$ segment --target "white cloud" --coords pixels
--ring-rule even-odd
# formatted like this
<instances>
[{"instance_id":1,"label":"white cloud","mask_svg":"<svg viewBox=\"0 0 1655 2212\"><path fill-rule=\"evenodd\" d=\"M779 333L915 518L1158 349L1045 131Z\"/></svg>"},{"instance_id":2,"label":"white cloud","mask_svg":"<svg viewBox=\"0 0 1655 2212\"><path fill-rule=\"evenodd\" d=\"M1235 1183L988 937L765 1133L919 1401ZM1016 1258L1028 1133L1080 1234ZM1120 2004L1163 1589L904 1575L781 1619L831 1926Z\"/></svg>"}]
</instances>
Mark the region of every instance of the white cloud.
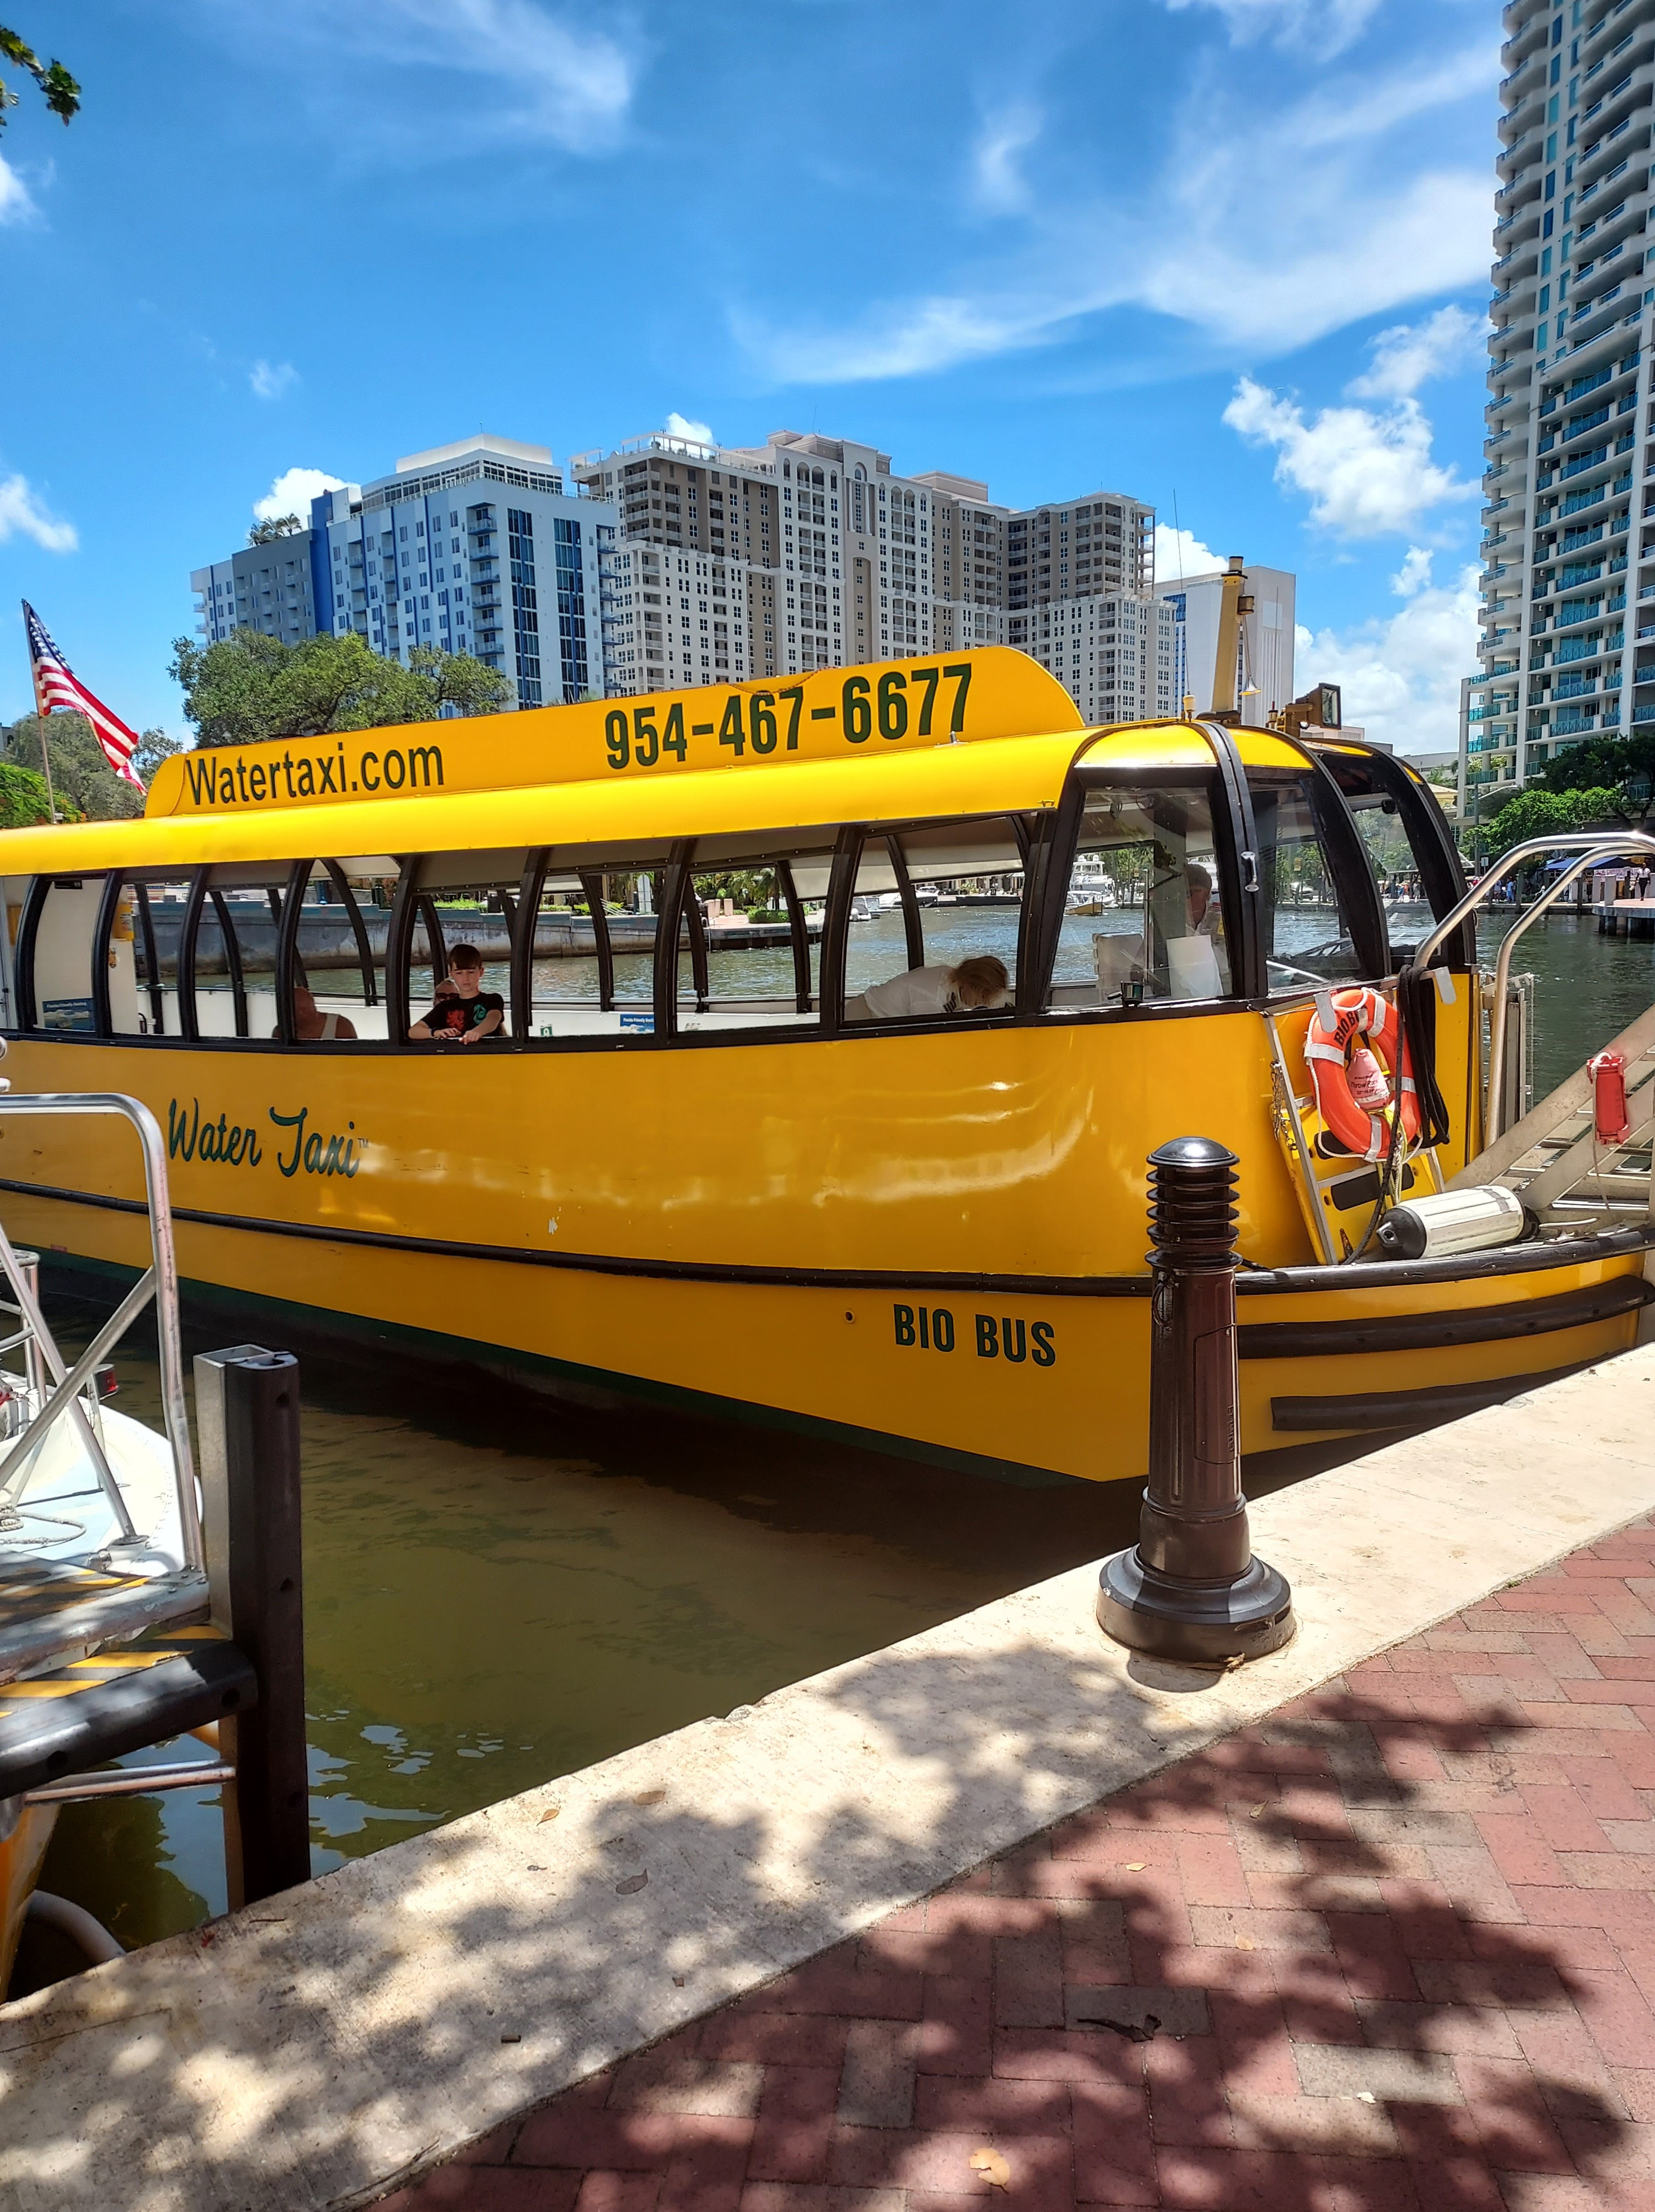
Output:
<instances>
[{"instance_id":1,"label":"white cloud","mask_svg":"<svg viewBox=\"0 0 1655 2212\"><path fill-rule=\"evenodd\" d=\"M580 153L611 143L634 94L640 57L620 35L575 24L567 11L528 0L356 0L346 9L330 0L289 0L278 15L247 10L202 9L203 18L219 33L251 46L263 64L302 71L307 100L350 114L357 143L368 134L399 144L437 118L450 152L502 136L547 141ZM393 94L376 74L387 67L403 73Z\"/></svg>"},{"instance_id":2,"label":"white cloud","mask_svg":"<svg viewBox=\"0 0 1655 2212\"><path fill-rule=\"evenodd\" d=\"M1411 544L1407 550L1401 568L1391 580L1391 588L1394 593L1405 599L1411 599L1432 586L1433 556L1429 550Z\"/></svg>"},{"instance_id":3,"label":"white cloud","mask_svg":"<svg viewBox=\"0 0 1655 2212\"><path fill-rule=\"evenodd\" d=\"M296 514L302 523L308 524L310 501L325 491L341 489L343 481L314 468L292 467L274 480L268 493L254 503L253 512L257 520L270 520Z\"/></svg>"},{"instance_id":4,"label":"white cloud","mask_svg":"<svg viewBox=\"0 0 1655 2212\"><path fill-rule=\"evenodd\" d=\"M37 213L35 204L18 173L0 156L0 227L27 221Z\"/></svg>"},{"instance_id":5,"label":"white cloud","mask_svg":"<svg viewBox=\"0 0 1655 2212\"><path fill-rule=\"evenodd\" d=\"M1417 65L1391 76L1346 76L1333 86L1323 86L1287 113L1285 121L1296 152L1348 144L1354 140L1379 137L1399 124L1461 100L1483 97L1498 80L1500 66L1496 42L1490 38L1433 61L1421 55Z\"/></svg>"},{"instance_id":6,"label":"white cloud","mask_svg":"<svg viewBox=\"0 0 1655 2212\"><path fill-rule=\"evenodd\" d=\"M1223 569L1226 565L1224 557L1214 553L1190 532L1158 522L1154 530L1153 553L1154 573L1158 584L1164 584L1182 576L1188 577Z\"/></svg>"},{"instance_id":7,"label":"white cloud","mask_svg":"<svg viewBox=\"0 0 1655 2212\"><path fill-rule=\"evenodd\" d=\"M281 398L300 380L296 368L289 363L272 364L261 359L254 363L249 373L249 384L255 396L266 401Z\"/></svg>"},{"instance_id":8,"label":"white cloud","mask_svg":"<svg viewBox=\"0 0 1655 2212\"><path fill-rule=\"evenodd\" d=\"M1031 193L1013 248L983 263L958 283L874 305L860 321L822 320L779 327L754 313L735 318L735 336L779 382L833 383L907 377L1056 341L1082 318L1119 307L1143 307L1202 333L1214 348L1258 356L1290 351L1342 326L1487 281L1489 185L1482 166L1434 162L1421 128L1427 118L1485 97L1499 70L1494 46L1482 40L1435 62L1322 78L1313 95L1276 106L1202 82L1191 94L1158 167L1129 193L1088 198L1063 175ZM1019 173L988 137L990 187Z\"/></svg>"},{"instance_id":9,"label":"white cloud","mask_svg":"<svg viewBox=\"0 0 1655 2212\"><path fill-rule=\"evenodd\" d=\"M16 534L31 538L45 551L65 554L78 550L78 536L73 526L52 517L21 474L0 479L0 544Z\"/></svg>"},{"instance_id":10,"label":"white cloud","mask_svg":"<svg viewBox=\"0 0 1655 2212\"><path fill-rule=\"evenodd\" d=\"M575 29L531 0L374 0L367 12L382 17L402 59L431 62L446 71L458 69L502 80L522 95L517 122L569 147L582 147L608 136L630 104L635 81L635 63L615 40L605 33Z\"/></svg>"},{"instance_id":11,"label":"white cloud","mask_svg":"<svg viewBox=\"0 0 1655 2212\"><path fill-rule=\"evenodd\" d=\"M690 419L674 410L669 412L663 427L666 434L671 436L708 446L715 444L711 428L707 423Z\"/></svg>"},{"instance_id":12,"label":"white cloud","mask_svg":"<svg viewBox=\"0 0 1655 2212\"><path fill-rule=\"evenodd\" d=\"M1383 415L1357 406L1327 407L1309 422L1298 404L1243 376L1222 419L1250 442L1275 448L1276 483L1310 496L1311 521L1348 537L1370 537L1409 530L1427 510L1445 501L1476 496L1476 487L1436 464L1431 458L1432 425L1412 398L1400 400Z\"/></svg>"},{"instance_id":13,"label":"white cloud","mask_svg":"<svg viewBox=\"0 0 1655 2212\"><path fill-rule=\"evenodd\" d=\"M1009 214L1021 211L1030 204L1031 191L1019 165L1019 157L1038 139L1041 129L1040 112L1027 102L1019 102L987 121L972 151L972 185L977 204L990 213Z\"/></svg>"},{"instance_id":14,"label":"white cloud","mask_svg":"<svg viewBox=\"0 0 1655 2212\"><path fill-rule=\"evenodd\" d=\"M1226 20L1233 44L1244 46L1267 35L1279 46L1299 51L1318 60L1330 58L1357 38L1379 4L1379 0L1165 0L1170 9L1177 13L1198 3L1215 5Z\"/></svg>"},{"instance_id":15,"label":"white cloud","mask_svg":"<svg viewBox=\"0 0 1655 2212\"><path fill-rule=\"evenodd\" d=\"M1347 387L1351 396L1384 401L1412 397L1424 381L1477 359L1485 350L1487 320L1451 304L1413 325L1400 325L1381 331L1372 342L1372 367Z\"/></svg>"},{"instance_id":16,"label":"white cloud","mask_svg":"<svg viewBox=\"0 0 1655 2212\"><path fill-rule=\"evenodd\" d=\"M1430 556L1411 547L1394 586L1404 592L1406 604L1393 617L1374 619L1346 632L1296 630L1295 657L1300 690L1318 681L1341 684L1344 718L1404 754L1453 750L1457 744L1459 682L1476 665L1478 607L1477 569L1464 566L1451 586L1439 586L1430 581Z\"/></svg>"}]
</instances>

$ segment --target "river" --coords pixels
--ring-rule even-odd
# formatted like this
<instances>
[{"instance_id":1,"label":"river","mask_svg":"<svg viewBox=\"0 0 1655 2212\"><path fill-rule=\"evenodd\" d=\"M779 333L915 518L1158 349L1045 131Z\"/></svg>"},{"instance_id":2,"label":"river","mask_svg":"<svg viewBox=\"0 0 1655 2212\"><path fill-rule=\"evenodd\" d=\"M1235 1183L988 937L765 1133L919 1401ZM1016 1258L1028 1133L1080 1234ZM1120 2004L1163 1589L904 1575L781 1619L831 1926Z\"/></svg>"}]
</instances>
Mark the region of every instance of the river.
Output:
<instances>
[{"instance_id":1,"label":"river","mask_svg":"<svg viewBox=\"0 0 1655 2212\"><path fill-rule=\"evenodd\" d=\"M307 1616L314 1870L327 1868L955 1614L1131 1538L1136 1504L1123 1490L1013 1489L909 1462L734 1425L569 1409L489 1376L394 1359L332 1357L306 1347L303 1367ZM216 1793L192 1790L66 1808L47 1861L43 1884L87 1905L130 1947L195 1924L225 1903ZM1552 1086L1655 998L1655 945L1598 937L1591 918L1549 917L1528 933L1516 964L1536 975L1536 1090ZM928 914L928 957L1015 948L1012 909ZM901 917L886 914L852 933L853 988L903 965ZM155 1363L141 1346L118 1359L123 1408L160 1425ZM30 1936L12 1994L73 1967L52 1938ZM775 953L723 954L753 987L770 988ZM234 1332L188 1316L192 1350L226 1341ZM1509 916L1487 926L1480 949L1489 963ZM1293 920L1308 945L1326 926L1310 914ZM559 990L588 963L557 962ZM59 1306L67 1342L81 1316Z\"/></svg>"}]
</instances>

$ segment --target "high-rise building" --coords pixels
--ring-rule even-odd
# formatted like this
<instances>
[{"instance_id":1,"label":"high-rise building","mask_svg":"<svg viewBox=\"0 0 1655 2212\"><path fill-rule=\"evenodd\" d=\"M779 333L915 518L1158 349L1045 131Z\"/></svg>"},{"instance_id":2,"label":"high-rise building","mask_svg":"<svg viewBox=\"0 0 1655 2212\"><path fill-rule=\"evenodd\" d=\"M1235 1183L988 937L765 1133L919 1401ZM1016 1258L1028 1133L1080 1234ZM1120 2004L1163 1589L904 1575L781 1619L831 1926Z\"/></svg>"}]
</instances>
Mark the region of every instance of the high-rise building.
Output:
<instances>
[{"instance_id":1,"label":"high-rise building","mask_svg":"<svg viewBox=\"0 0 1655 2212\"><path fill-rule=\"evenodd\" d=\"M548 448L482 434L399 459L392 476L322 494L312 502L308 526L192 573L198 605L198 632L210 644L245 626L294 643L320 631L360 635L374 651L405 662L417 645L471 653L512 679L520 707L606 696L600 613L605 562L613 565L617 518L613 506L566 489Z\"/></svg>"},{"instance_id":2,"label":"high-rise building","mask_svg":"<svg viewBox=\"0 0 1655 2212\"><path fill-rule=\"evenodd\" d=\"M746 679L1007 642L1026 651L1060 678L1090 723L1176 714L1185 687L1179 661L1182 609L1155 594L1153 507L1121 494L1095 491L1068 503L1016 511L991 501L985 483L941 471L898 477L887 453L850 441L778 429L759 448L723 447L662 432L571 459L568 489L547 448L482 435L399 460L392 476L321 495L301 531L193 573L201 635L211 643L244 625L293 641L328 629L404 660L417 644L470 652L513 677L521 706ZM1291 695L1292 579L1287 579L1287 676L1241 701L1246 720Z\"/></svg>"},{"instance_id":3,"label":"high-rise building","mask_svg":"<svg viewBox=\"0 0 1655 2212\"><path fill-rule=\"evenodd\" d=\"M618 600L610 618L612 689L643 690L670 684L771 675L995 643L1019 645L1062 676L1089 720L1174 713L1171 617L1153 602L1153 508L1117 494L1098 493L1068 505L1016 512L991 501L984 483L939 471L900 477L885 453L849 441L779 430L759 449L710 447L660 434L574 459L570 472L593 495L619 505Z\"/></svg>"},{"instance_id":4,"label":"high-rise building","mask_svg":"<svg viewBox=\"0 0 1655 2212\"><path fill-rule=\"evenodd\" d=\"M611 616L614 689L641 691L670 684L756 678L1004 641L1004 514L976 481L938 473L904 479L892 474L890 456L853 441L784 430L771 433L764 448L724 448L660 433L573 459L570 473L594 497L618 504L621 535L616 605Z\"/></svg>"},{"instance_id":5,"label":"high-rise building","mask_svg":"<svg viewBox=\"0 0 1655 2212\"><path fill-rule=\"evenodd\" d=\"M1655 602L1655 532L1635 526L1636 481L1655 465L1655 447L1638 460L1639 434L1650 428L1649 306L1641 240L1650 204L1651 98L1655 82L1655 0L1513 0L1506 7L1490 349L1486 417L1480 669L1469 685L1461 729L1461 804L1480 813L1585 736L1655 720L1655 658L1638 667L1638 637L1655 635L1655 617L1628 625L1628 611Z\"/></svg>"},{"instance_id":6,"label":"high-rise building","mask_svg":"<svg viewBox=\"0 0 1655 2212\"><path fill-rule=\"evenodd\" d=\"M1175 714L1178 705L1172 670L1172 617L1153 599L1153 508L1120 494L1093 492L1071 502L1014 512L1007 517L1006 641L1028 652L1062 680L1087 721L1107 721Z\"/></svg>"}]
</instances>

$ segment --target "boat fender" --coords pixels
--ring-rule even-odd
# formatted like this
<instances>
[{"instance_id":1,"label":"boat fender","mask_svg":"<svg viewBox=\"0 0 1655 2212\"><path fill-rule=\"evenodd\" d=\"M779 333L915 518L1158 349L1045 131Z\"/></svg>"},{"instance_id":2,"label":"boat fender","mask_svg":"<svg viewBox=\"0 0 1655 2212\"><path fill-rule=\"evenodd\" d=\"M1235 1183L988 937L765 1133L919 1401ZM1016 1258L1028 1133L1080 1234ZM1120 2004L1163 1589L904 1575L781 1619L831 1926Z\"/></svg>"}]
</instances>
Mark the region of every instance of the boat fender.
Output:
<instances>
[{"instance_id":1,"label":"boat fender","mask_svg":"<svg viewBox=\"0 0 1655 2212\"><path fill-rule=\"evenodd\" d=\"M1390 1079L1396 1079L1400 1094L1401 1130L1411 1150L1421 1127L1410 1054L1402 1037L1396 1007L1378 991L1364 987L1317 994L1304 1048L1322 1121L1347 1152L1376 1162L1385 1155L1390 1145Z\"/></svg>"},{"instance_id":2,"label":"boat fender","mask_svg":"<svg viewBox=\"0 0 1655 2212\"><path fill-rule=\"evenodd\" d=\"M1391 1209L1378 1225L1378 1239L1387 1258L1407 1260L1452 1255L1512 1243L1537 1231L1536 1218L1517 1194L1497 1184L1426 1195Z\"/></svg>"},{"instance_id":3,"label":"boat fender","mask_svg":"<svg viewBox=\"0 0 1655 2212\"><path fill-rule=\"evenodd\" d=\"M1586 1072L1592 1084L1595 1133L1599 1144L1621 1145L1631 1132L1625 1083L1626 1056L1618 1051L1606 1050L1588 1061Z\"/></svg>"}]
</instances>

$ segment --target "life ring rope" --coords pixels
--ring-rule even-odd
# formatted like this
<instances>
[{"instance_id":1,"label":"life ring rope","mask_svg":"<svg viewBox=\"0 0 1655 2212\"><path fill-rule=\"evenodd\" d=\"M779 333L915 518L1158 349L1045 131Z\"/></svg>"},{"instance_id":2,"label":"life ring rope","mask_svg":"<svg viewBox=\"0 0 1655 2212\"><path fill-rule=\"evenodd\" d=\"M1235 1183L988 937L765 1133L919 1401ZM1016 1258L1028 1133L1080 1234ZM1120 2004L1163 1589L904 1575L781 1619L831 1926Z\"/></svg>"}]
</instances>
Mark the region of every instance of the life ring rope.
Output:
<instances>
[{"instance_id":1,"label":"life ring rope","mask_svg":"<svg viewBox=\"0 0 1655 2212\"><path fill-rule=\"evenodd\" d=\"M1399 1114L1406 1151L1412 1151L1422 1128L1417 1088L1396 1006L1372 987L1361 987L1318 994L1303 1048L1315 1091L1317 1109L1327 1129L1348 1153L1374 1162L1383 1157L1391 1143L1392 1116ZM1349 1060L1352 1046L1364 1037L1392 1087L1392 1098L1378 1114L1357 1101L1351 1085Z\"/></svg>"}]
</instances>

